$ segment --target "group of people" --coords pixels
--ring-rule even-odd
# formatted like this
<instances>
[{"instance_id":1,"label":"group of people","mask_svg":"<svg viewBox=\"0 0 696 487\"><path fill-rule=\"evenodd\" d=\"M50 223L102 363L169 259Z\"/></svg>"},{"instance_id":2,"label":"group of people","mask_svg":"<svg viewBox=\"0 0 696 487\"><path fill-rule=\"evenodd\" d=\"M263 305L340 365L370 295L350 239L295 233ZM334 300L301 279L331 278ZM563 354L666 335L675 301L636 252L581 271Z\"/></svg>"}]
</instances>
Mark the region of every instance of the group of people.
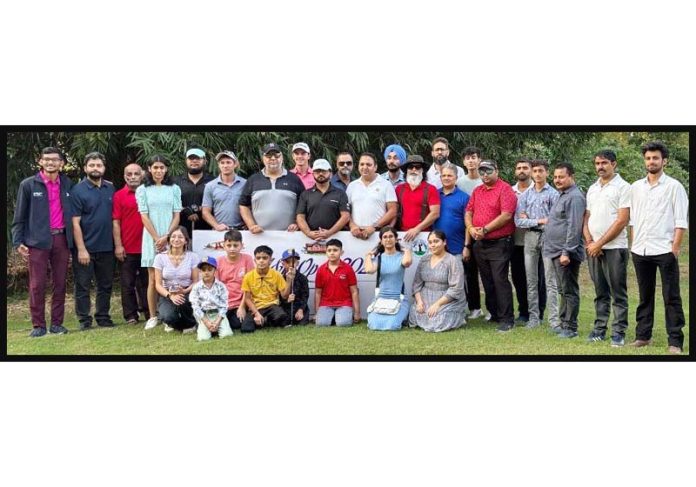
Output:
<instances>
[{"instance_id":1,"label":"group of people","mask_svg":"<svg viewBox=\"0 0 696 487\"><path fill-rule=\"evenodd\" d=\"M355 272L340 259L344 244L333 235L347 229L354 238L366 240L379 233L379 245L366 256L365 272L378 274L376 296L368 311L368 328L398 330L405 323L435 332L459 327L483 315L505 333L521 321L530 329L540 325L547 310L549 328L563 338L577 338L580 293L578 279L580 264L587 258L596 293L594 328L587 340L595 342L607 339L609 315L612 308L611 346L623 346L628 323L626 272L629 254L628 225L632 228L631 252L640 289L635 346L649 346L652 336L656 271L660 268L670 353L682 353L684 317L680 298L677 259L684 231L688 226L688 199L682 184L663 173L669 154L664 144L655 141L642 147L648 176L630 185L618 175L616 156L610 149L596 153L593 161L598 178L585 195L575 184L573 164L560 162L553 169L554 188L547 181L550 169L547 161L521 158L515 162L515 186L500 180L496 161L482 159L480 148L464 148L461 167L449 161L449 142L440 136L432 142L432 164L395 143L384 150L387 172L377 174L378 157L365 151L357 160L359 177L353 177L353 155L345 150L336 155L335 170L327 159L312 160L309 146L304 141L292 145L293 169L285 169L281 148L272 142L261 149L263 169L246 179L238 175L239 160L232 150L217 153L218 178L206 173L206 153L197 147L186 151L187 174L172 179L167 158L154 155L144 171L137 163L124 167L125 186L117 191L104 177L106 160L98 151L86 155L83 166L85 178L75 185L61 171L66 157L56 148L46 147L38 158L39 172L21 183L12 229L13 246L28 259L32 337L68 332L63 322L67 270L72 252L75 281L75 309L82 331L93 326L112 327L110 304L115 259L120 260L123 315L129 325L145 319L148 331L163 322L166 330L197 331L200 340L231 335L233 328L249 333L262 326L288 326L310 321L308 279L295 269L299 256L291 250L282 255L283 273L270 268L272 250L266 246L256 247L253 257L242 252L242 229L258 235L268 230L297 231L326 243L327 262L317 271L315 324L346 326L361 320ZM189 249L194 229L224 231L225 257L202 260ZM404 296L404 272L412 264L411 244L420 232L428 232L428 252L417 264L411 296ZM45 319L45 291L49 266L53 281L50 328ZM90 315L90 285L94 277L97 290L94 316ZM510 272L520 314L515 321ZM484 288L486 313L482 312L479 276Z\"/></svg>"}]
</instances>

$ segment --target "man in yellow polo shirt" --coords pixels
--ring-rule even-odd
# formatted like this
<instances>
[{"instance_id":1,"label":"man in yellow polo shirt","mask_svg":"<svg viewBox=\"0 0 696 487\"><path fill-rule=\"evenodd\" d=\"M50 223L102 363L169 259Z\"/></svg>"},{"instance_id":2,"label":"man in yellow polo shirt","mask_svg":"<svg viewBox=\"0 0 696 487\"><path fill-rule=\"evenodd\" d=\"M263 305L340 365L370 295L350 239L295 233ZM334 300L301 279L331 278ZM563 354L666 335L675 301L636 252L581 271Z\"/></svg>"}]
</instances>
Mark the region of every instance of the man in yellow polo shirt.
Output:
<instances>
[{"instance_id":1,"label":"man in yellow polo shirt","mask_svg":"<svg viewBox=\"0 0 696 487\"><path fill-rule=\"evenodd\" d=\"M296 271L294 268L288 269L288 279L287 284L280 272L270 268L273 251L270 247L263 245L254 249L254 257L256 268L245 275L243 279L241 288L244 293L244 299L248 311L241 327L243 333L254 332L257 327L290 327L290 318L280 305L280 297L287 300Z\"/></svg>"}]
</instances>

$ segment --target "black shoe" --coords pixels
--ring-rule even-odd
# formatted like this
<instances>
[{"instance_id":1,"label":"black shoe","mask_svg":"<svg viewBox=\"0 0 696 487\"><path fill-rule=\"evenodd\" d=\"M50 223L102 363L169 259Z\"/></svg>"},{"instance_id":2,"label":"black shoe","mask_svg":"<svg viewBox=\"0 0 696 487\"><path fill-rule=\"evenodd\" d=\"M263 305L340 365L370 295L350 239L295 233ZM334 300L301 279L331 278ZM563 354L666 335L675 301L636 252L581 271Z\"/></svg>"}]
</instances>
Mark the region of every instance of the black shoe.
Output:
<instances>
[{"instance_id":1,"label":"black shoe","mask_svg":"<svg viewBox=\"0 0 696 487\"><path fill-rule=\"evenodd\" d=\"M596 342L600 342L605 340L605 335L604 333L593 330L589 335L586 342L591 343Z\"/></svg>"},{"instance_id":2,"label":"black shoe","mask_svg":"<svg viewBox=\"0 0 696 487\"><path fill-rule=\"evenodd\" d=\"M105 321L103 322L99 322L98 325L99 327L106 328L111 328L115 327L115 324L111 321Z\"/></svg>"},{"instance_id":3,"label":"black shoe","mask_svg":"<svg viewBox=\"0 0 696 487\"><path fill-rule=\"evenodd\" d=\"M505 333L510 331L513 329L514 325L513 323L502 323L496 328L497 332L501 333Z\"/></svg>"},{"instance_id":4,"label":"black shoe","mask_svg":"<svg viewBox=\"0 0 696 487\"><path fill-rule=\"evenodd\" d=\"M92 328L92 324L90 323L80 323L79 328L80 331L84 331L88 330Z\"/></svg>"},{"instance_id":5,"label":"black shoe","mask_svg":"<svg viewBox=\"0 0 696 487\"><path fill-rule=\"evenodd\" d=\"M36 338L45 336L47 332L45 327L34 327L32 331L29 336L32 338Z\"/></svg>"},{"instance_id":6,"label":"black shoe","mask_svg":"<svg viewBox=\"0 0 696 487\"><path fill-rule=\"evenodd\" d=\"M56 334L60 335L69 333L67 329L61 325L51 325L48 331L52 334Z\"/></svg>"}]
</instances>

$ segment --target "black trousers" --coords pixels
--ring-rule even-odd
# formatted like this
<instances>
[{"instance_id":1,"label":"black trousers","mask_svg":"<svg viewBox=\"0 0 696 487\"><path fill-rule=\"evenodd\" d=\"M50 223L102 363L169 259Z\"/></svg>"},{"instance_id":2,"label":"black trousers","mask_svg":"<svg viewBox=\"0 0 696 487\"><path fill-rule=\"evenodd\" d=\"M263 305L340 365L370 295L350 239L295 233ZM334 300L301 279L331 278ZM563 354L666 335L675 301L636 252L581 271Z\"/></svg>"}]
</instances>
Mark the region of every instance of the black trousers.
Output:
<instances>
[{"instance_id":1,"label":"black trousers","mask_svg":"<svg viewBox=\"0 0 696 487\"><path fill-rule=\"evenodd\" d=\"M468 262L463 261L466 279L466 294L469 310L481 309L480 289L479 282L479 272L474 250L472 247L471 252L471 257Z\"/></svg>"},{"instance_id":2,"label":"black trousers","mask_svg":"<svg viewBox=\"0 0 696 487\"><path fill-rule=\"evenodd\" d=\"M273 305L266 308L260 309L258 311L265 319L264 327L282 327L287 326L290 322L290 318L280 305ZM247 312L247 314L241 325L241 329L242 333L253 332L255 331L257 327L252 313Z\"/></svg>"},{"instance_id":3,"label":"black trousers","mask_svg":"<svg viewBox=\"0 0 696 487\"><path fill-rule=\"evenodd\" d=\"M79 263L76 250L73 254L73 268L75 283L75 309L80 325L90 327L92 323L90 294L92 278L96 280L96 297L94 317L98 324L111 322L110 311L110 300L112 292L114 265L114 252L91 252L89 265L83 265Z\"/></svg>"},{"instance_id":4,"label":"black trousers","mask_svg":"<svg viewBox=\"0 0 696 487\"><path fill-rule=\"evenodd\" d=\"M243 323L238 319L237 314L238 308L231 308L227 310L226 316L230 325L231 329L235 330L242 329Z\"/></svg>"},{"instance_id":5,"label":"black trousers","mask_svg":"<svg viewBox=\"0 0 696 487\"><path fill-rule=\"evenodd\" d=\"M121 283L121 299L123 311L123 315L126 320L133 319L137 320L139 311L146 319L149 319L149 313L147 299L148 273L147 268L141 267L141 254L127 254L125 259L121 266L120 285Z\"/></svg>"},{"instance_id":6,"label":"black trousers","mask_svg":"<svg viewBox=\"0 0 696 487\"><path fill-rule=\"evenodd\" d=\"M491 314L491 320L503 324L514 324L512 288L509 278L509 265L513 244L512 237L506 237L495 240L479 240L474 243L475 255L485 293L486 306Z\"/></svg>"},{"instance_id":7,"label":"black trousers","mask_svg":"<svg viewBox=\"0 0 696 487\"><path fill-rule=\"evenodd\" d=\"M577 320L579 312L580 300L579 277L580 261L571 258L569 264L564 266L560 264L560 256L552 259L554 265L557 278L557 283L560 301L559 306L559 316L560 326L565 329L573 331L578 331L578 324Z\"/></svg>"},{"instance_id":8,"label":"black trousers","mask_svg":"<svg viewBox=\"0 0 696 487\"><path fill-rule=\"evenodd\" d=\"M189 298L189 294L185 295L186 301L181 305L176 305L168 298L163 296L159 296L158 305L158 313L160 320L175 329L182 330L192 328L197 325Z\"/></svg>"},{"instance_id":9,"label":"black trousers","mask_svg":"<svg viewBox=\"0 0 696 487\"><path fill-rule=\"evenodd\" d=\"M518 305L518 312L521 317L529 318L526 275L524 257L524 245L513 245L513 249L510 262L512 282L514 287Z\"/></svg>"},{"instance_id":10,"label":"black trousers","mask_svg":"<svg viewBox=\"0 0 696 487\"><path fill-rule=\"evenodd\" d=\"M636 339L649 341L652 337L652 330L654 322L654 309L656 278L657 268L661 272L662 292L665 309L665 323L668 336L668 342L670 346L683 347L684 336L682 329L685 324L685 317L683 311L679 283L679 270L678 261L672 252L665 254L653 256L642 256L632 253L632 257L636 273L639 290L639 304L636 311Z\"/></svg>"}]
</instances>

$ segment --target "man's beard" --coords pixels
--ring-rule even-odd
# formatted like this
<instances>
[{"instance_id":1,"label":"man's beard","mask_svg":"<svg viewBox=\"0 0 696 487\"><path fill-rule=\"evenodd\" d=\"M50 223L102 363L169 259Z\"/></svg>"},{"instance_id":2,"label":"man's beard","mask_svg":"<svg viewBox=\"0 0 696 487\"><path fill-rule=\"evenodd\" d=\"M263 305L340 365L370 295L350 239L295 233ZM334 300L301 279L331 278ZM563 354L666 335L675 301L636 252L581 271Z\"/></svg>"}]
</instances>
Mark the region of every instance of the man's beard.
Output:
<instances>
[{"instance_id":1,"label":"man's beard","mask_svg":"<svg viewBox=\"0 0 696 487\"><path fill-rule=\"evenodd\" d=\"M339 170L340 174L344 176L344 177L348 177L351 175L352 169L353 168L347 168L345 167Z\"/></svg>"},{"instance_id":2,"label":"man's beard","mask_svg":"<svg viewBox=\"0 0 696 487\"><path fill-rule=\"evenodd\" d=\"M439 155L437 156L436 157L435 162L440 165L447 161L447 157L443 155Z\"/></svg>"},{"instance_id":3,"label":"man's beard","mask_svg":"<svg viewBox=\"0 0 696 487\"><path fill-rule=\"evenodd\" d=\"M90 173L87 175L89 179L96 182L97 181L101 180L104 174L92 172L94 173Z\"/></svg>"},{"instance_id":4,"label":"man's beard","mask_svg":"<svg viewBox=\"0 0 696 487\"><path fill-rule=\"evenodd\" d=\"M197 175L202 173L204 168L202 166L198 168L190 168L192 167L187 168L188 174L193 175Z\"/></svg>"},{"instance_id":5,"label":"man's beard","mask_svg":"<svg viewBox=\"0 0 696 487\"><path fill-rule=\"evenodd\" d=\"M408 174L407 176L407 180L408 184L412 187L416 187L420 185L423 180L423 176L420 172L416 174Z\"/></svg>"},{"instance_id":6,"label":"man's beard","mask_svg":"<svg viewBox=\"0 0 696 487\"><path fill-rule=\"evenodd\" d=\"M396 173L400 171L400 165L395 165L397 166L388 166L388 171L391 173Z\"/></svg>"},{"instance_id":7,"label":"man's beard","mask_svg":"<svg viewBox=\"0 0 696 487\"><path fill-rule=\"evenodd\" d=\"M521 182L525 182L529 180L530 179L529 176L526 176L522 174L516 176L517 181Z\"/></svg>"}]
</instances>

